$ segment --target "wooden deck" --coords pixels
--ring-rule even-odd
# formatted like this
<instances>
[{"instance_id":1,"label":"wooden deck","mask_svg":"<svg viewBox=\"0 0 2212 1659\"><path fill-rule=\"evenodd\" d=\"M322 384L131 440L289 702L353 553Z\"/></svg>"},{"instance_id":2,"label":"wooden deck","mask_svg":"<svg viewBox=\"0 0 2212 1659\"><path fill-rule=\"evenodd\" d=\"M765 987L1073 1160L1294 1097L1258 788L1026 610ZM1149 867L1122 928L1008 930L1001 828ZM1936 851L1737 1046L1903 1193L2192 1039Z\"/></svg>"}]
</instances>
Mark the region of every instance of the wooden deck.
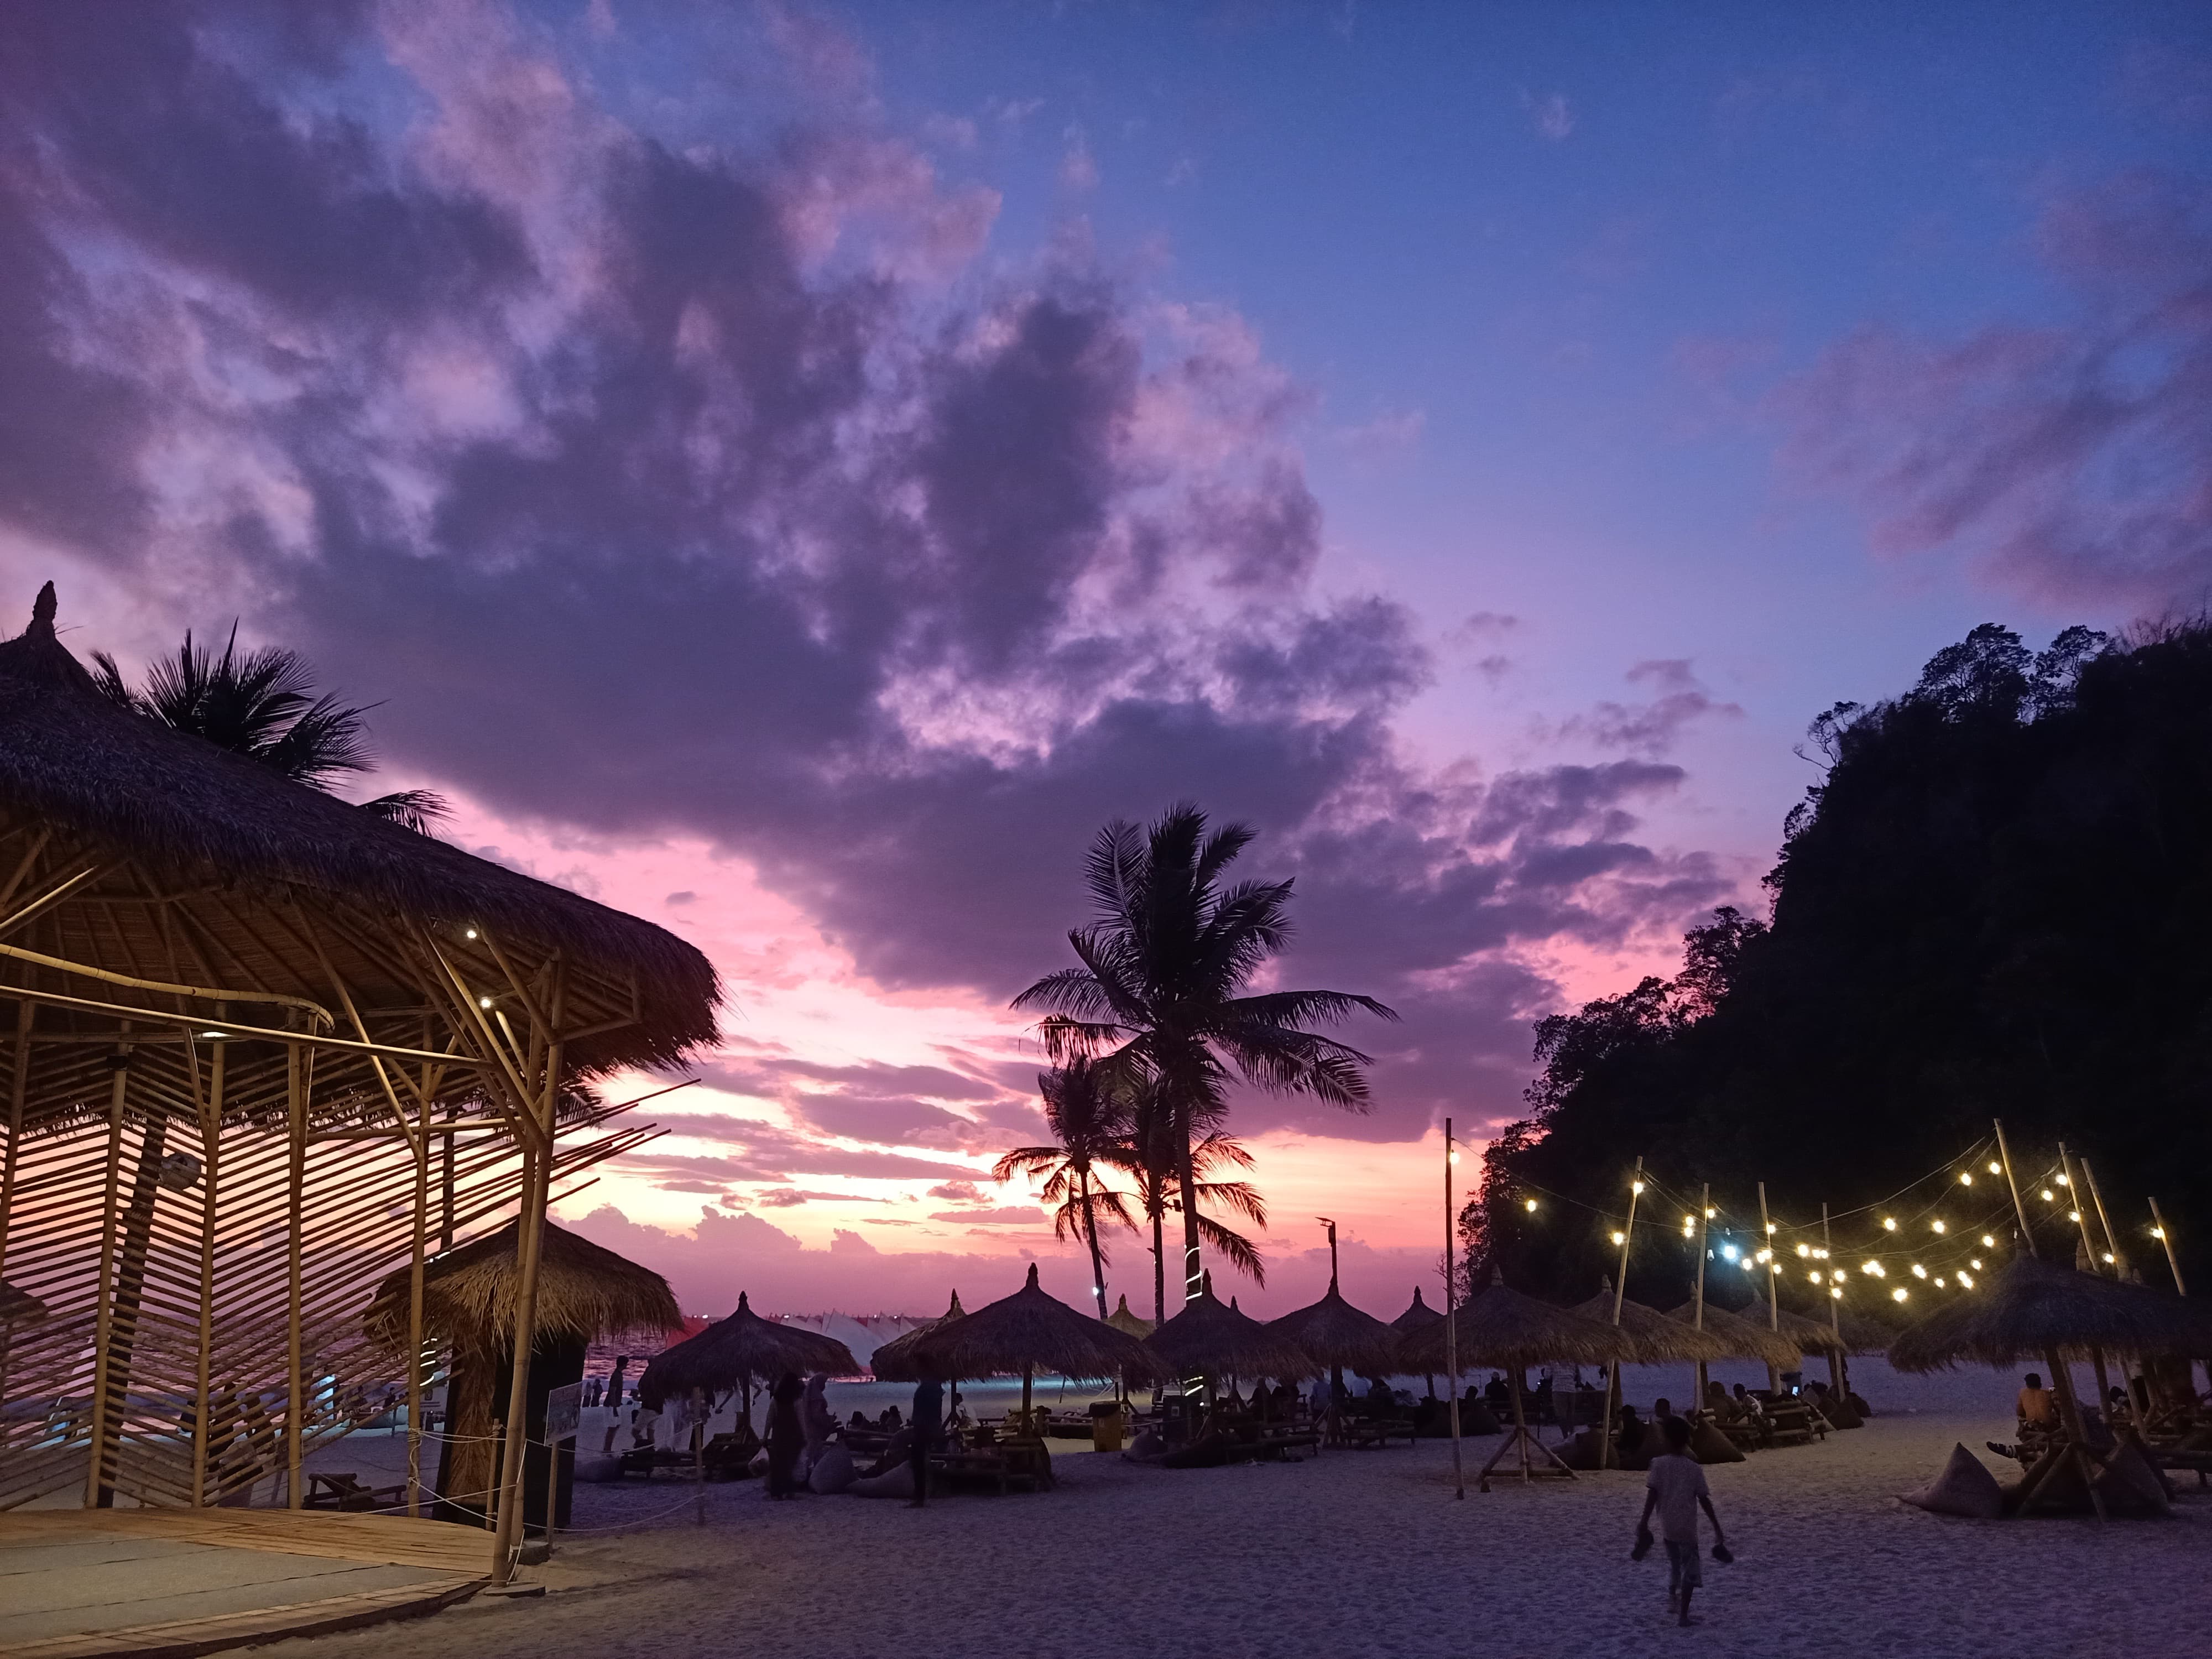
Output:
<instances>
[{"instance_id":1,"label":"wooden deck","mask_svg":"<svg viewBox=\"0 0 2212 1659\"><path fill-rule=\"evenodd\" d=\"M482 1530L400 1516L265 1510L105 1510L0 1512L0 1659L117 1659L189 1655L434 1611L471 1595L487 1582L490 1540Z\"/></svg>"}]
</instances>

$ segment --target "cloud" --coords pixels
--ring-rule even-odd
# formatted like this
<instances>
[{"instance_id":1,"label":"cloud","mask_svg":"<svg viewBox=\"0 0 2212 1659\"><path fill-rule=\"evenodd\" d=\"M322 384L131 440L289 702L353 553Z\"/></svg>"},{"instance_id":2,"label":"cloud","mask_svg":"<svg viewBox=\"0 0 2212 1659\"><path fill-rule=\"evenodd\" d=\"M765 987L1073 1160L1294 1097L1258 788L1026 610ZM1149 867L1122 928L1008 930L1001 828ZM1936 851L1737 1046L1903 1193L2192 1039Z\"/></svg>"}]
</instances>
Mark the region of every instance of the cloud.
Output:
<instances>
[{"instance_id":1,"label":"cloud","mask_svg":"<svg viewBox=\"0 0 2212 1659\"><path fill-rule=\"evenodd\" d=\"M2201 606L2212 588L2212 454L2202 440L2212 425L2212 185L2143 169L2045 202L2034 242L2043 264L2070 303L2063 321L1992 325L1961 338L1939 341L1871 324L1843 340L1773 394L1770 406L1785 430L1784 466L1801 487L1846 498L1868 516L1874 550L1893 558L1958 556L1987 584L2057 608L2116 602L2146 611Z\"/></svg>"},{"instance_id":2,"label":"cloud","mask_svg":"<svg viewBox=\"0 0 2212 1659\"><path fill-rule=\"evenodd\" d=\"M975 1183L964 1181L950 1182L928 1188L927 1196L949 1201L979 1202L985 1195Z\"/></svg>"},{"instance_id":3,"label":"cloud","mask_svg":"<svg viewBox=\"0 0 2212 1659\"><path fill-rule=\"evenodd\" d=\"M1649 702L1630 704L1609 700L1599 702L1589 714L1573 717L1553 728L1559 739L1583 738L1602 748L1621 749L1655 757L1668 751L1688 725L1710 715L1741 719L1744 711L1739 704L1716 701L1693 673L1688 659L1653 659L1637 664L1626 676L1632 684L1648 685L1655 694Z\"/></svg>"},{"instance_id":4,"label":"cloud","mask_svg":"<svg viewBox=\"0 0 2212 1659\"><path fill-rule=\"evenodd\" d=\"M933 1213L929 1218L939 1221L964 1223L973 1225L993 1225L1034 1224L1045 1220L1043 1210L1033 1206L1018 1206L994 1208L954 1210Z\"/></svg>"},{"instance_id":5,"label":"cloud","mask_svg":"<svg viewBox=\"0 0 2212 1659\"><path fill-rule=\"evenodd\" d=\"M1540 136L1552 142L1563 141L1575 131L1576 118L1569 100L1564 93L1556 91L1539 98L1525 91L1521 95L1522 106L1529 115L1532 126Z\"/></svg>"},{"instance_id":6,"label":"cloud","mask_svg":"<svg viewBox=\"0 0 2212 1659\"><path fill-rule=\"evenodd\" d=\"M1370 460L1407 453L1418 447L1425 428L1425 411L1417 410L1382 413L1364 422L1339 428L1330 434L1333 442L1358 457Z\"/></svg>"},{"instance_id":7,"label":"cloud","mask_svg":"<svg viewBox=\"0 0 2212 1659\"><path fill-rule=\"evenodd\" d=\"M1352 1132L1407 1139L1449 1100L1468 1115L1511 1109L1553 945L1669 932L1726 888L1708 863L1644 846L1637 811L1683 779L1624 738L1631 760L1486 776L1413 764L1394 722L1437 672L1414 615L1385 594L1315 592L1322 523L1294 437L1310 402L1234 311L1133 292L1067 248L994 249L996 196L946 182L879 106L866 59L792 13L763 34L814 100L776 132L716 141L596 97L639 49L627 37L521 25L490 5L251 12L154 8L121 31L82 9L36 8L0 70L0 532L42 551L18 589L70 561L133 607L84 642L142 650L225 617L306 651L331 683L373 696L387 757L508 820L605 839L693 836L744 864L884 994L959 986L995 1002L1066 959L1060 931L1081 918L1080 850L1100 823L1194 796L1261 831L1249 872L1296 874L1300 935L1285 975L1377 994L1408 1012L1404 1027L1358 1030L1378 1056L1377 1112ZM622 1166L671 1182L792 1182L800 1177L974 1180L962 1158L1037 1129L1028 1078L940 1067L829 1066L741 1042L713 1067L721 1085L776 1103L797 1126L684 1119L721 1142L715 1156L640 1151Z\"/></svg>"}]
</instances>

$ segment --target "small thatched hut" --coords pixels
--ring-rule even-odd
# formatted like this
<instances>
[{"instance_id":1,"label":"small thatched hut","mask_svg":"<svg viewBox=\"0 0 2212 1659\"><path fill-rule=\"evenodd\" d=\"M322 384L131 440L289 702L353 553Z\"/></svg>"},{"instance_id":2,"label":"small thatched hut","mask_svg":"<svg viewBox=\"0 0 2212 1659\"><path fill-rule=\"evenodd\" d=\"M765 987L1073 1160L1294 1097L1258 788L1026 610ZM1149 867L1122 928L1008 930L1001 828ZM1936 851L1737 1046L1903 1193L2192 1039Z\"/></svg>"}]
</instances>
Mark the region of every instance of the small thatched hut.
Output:
<instances>
[{"instance_id":1,"label":"small thatched hut","mask_svg":"<svg viewBox=\"0 0 2212 1659\"><path fill-rule=\"evenodd\" d=\"M428 1261L424 1270L423 1328L426 1338L450 1353L445 1428L435 1488L441 1518L482 1523L498 1468L514 1357L513 1336L520 1280L515 1223ZM524 1521L528 1527L542 1523L550 1467L543 1445L550 1391L581 1380L586 1347L595 1340L632 1329L677 1328L682 1315L663 1277L549 1221L544 1225L536 1297L536 1334L529 1370L527 1431L531 1441L524 1462ZM409 1326L410 1271L403 1268L385 1278L364 1316L369 1336L385 1348L404 1353ZM555 1520L566 1525L574 1447L563 1449Z\"/></svg>"},{"instance_id":2,"label":"small thatched hut","mask_svg":"<svg viewBox=\"0 0 2212 1659\"><path fill-rule=\"evenodd\" d=\"M1623 1297L1619 1306L1619 1328L1637 1345L1636 1364L1709 1363L1730 1357L1729 1346L1715 1332L1692 1329L1640 1303ZM1576 1315L1610 1327L1614 1322L1614 1295L1609 1289L1569 1310Z\"/></svg>"},{"instance_id":3,"label":"small thatched hut","mask_svg":"<svg viewBox=\"0 0 2212 1659\"><path fill-rule=\"evenodd\" d=\"M647 1408L659 1410L668 1398L701 1390L709 1397L743 1389L747 1421L750 1419L752 1386L757 1382L771 1385L786 1372L854 1376L862 1369L844 1343L819 1333L763 1317L750 1310L748 1293L742 1292L736 1311L650 1359L640 1378L640 1395Z\"/></svg>"},{"instance_id":4,"label":"small thatched hut","mask_svg":"<svg viewBox=\"0 0 2212 1659\"><path fill-rule=\"evenodd\" d=\"M1201 1292L1145 1340L1147 1346L1171 1374L1187 1377L1202 1375L1213 1382L1224 1378L1296 1380L1315 1376L1317 1368L1301 1348L1266 1325L1220 1302L1213 1293L1210 1270L1203 1278Z\"/></svg>"},{"instance_id":5,"label":"small thatched hut","mask_svg":"<svg viewBox=\"0 0 2212 1659\"><path fill-rule=\"evenodd\" d=\"M1146 1345L1104 1322L1079 1312L1041 1290L1036 1264L1031 1263L1023 1289L957 1319L949 1319L922 1333L902 1357L908 1376L926 1373L941 1378L1018 1374L1023 1378L1023 1410L1030 1408L1033 1376L1040 1370L1073 1379L1101 1383L1118 1376L1144 1382L1165 1374Z\"/></svg>"},{"instance_id":6,"label":"small thatched hut","mask_svg":"<svg viewBox=\"0 0 2212 1659\"><path fill-rule=\"evenodd\" d=\"M869 1368L880 1381L915 1381L909 1356L913 1346L925 1334L966 1316L956 1289L952 1291L946 1313L935 1319L927 1321L878 1346L871 1357Z\"/></svg>"}]
</instances>

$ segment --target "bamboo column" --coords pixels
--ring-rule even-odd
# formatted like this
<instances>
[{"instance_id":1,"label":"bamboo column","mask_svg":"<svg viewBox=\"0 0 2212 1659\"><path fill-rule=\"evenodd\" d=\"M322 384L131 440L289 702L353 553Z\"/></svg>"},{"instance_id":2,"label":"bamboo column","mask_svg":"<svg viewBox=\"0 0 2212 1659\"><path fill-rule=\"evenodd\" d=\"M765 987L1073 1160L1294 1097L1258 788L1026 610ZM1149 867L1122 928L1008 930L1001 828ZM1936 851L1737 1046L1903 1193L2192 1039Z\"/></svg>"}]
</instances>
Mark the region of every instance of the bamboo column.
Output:
<instances>
[{"instance_id":1,"label":"bamboo column","mask_svg":"<svg viewBox=\"0 0 2212 1659\"><path fill-rule=\"evenodd\" d=\"M1445 1239L1443 1309L1445 1320L1444 1345L1449 1400L1448 1407L1456 1499L1464 1500L1465 1488L1460 1410L1461 1389L1457 1364L1455 1319L1455 1231L1453 1168L1459 1156L1453 1145L1452 1121L1448 1115L1443 1121L1445 1156L1443 1174Z\"/></svg>"},{"instance_id":2,"label":"bamboo column","mask_svg":"<svg viewBox=\"0 0 2212 1659\"><path fill-rule=\"evenodd\" d=\"M1623 1232L1611 1322L1617 1329L1620 1322L1638 1199L1644 1187L1641 1178L1644 1158L1638 1154L1635 1163L1626 1226ZM1600 1469L1612 1468L1612 1432L1620 1399L1619 1360L1607 1364L1607 1386L1602 1418L1599 1428ZM1692 1403L1692 1411L1703 1408L1702 1392L1699 1398Z\"/></svg>"},{"instance_id":3,"label":"bamboo column","mask_svg":"<svg viewBox=\"0 0 2212 1659\"><path fill-rule=\"evenodd\" d=\"M107 1389L111 1345L123 1124L131 1052L127 1045L118 1048L109 1058L112 1081L109 1115L109 1142L104 1192L101 1245L98 1275L94 1343L94 1370L91 1413L90 1453L82 1507L112 1507L112 1492L106 1476L109 1408Z\"/></svg>"},{"instance_id":4,"label":"bamboo column","mask_svg":"<svg viewBox=\"0 0 2212 1659\"><path fill-rule=\"evenodd\" d=\"M214 1278L215 1273L221 1128L227 1079L227 1042L218 1039L212 1045L207 1097L202 1107L202 1182L198 1295L199 1315L195 1360L195 1408L191 1499L194 1508L208 1504L207 1480L213 1428L211 1389ZM227 1013L227 1007L218 1005L218 1014Z\"/></svg>"},{"instance_id":5,"label":"bamboo column","mask_svg":"<svg viewBox=\"0 0 2212 1659\"><path fill-rule=\"evenodd\" d=\"M2078 1225L2083 1252L2087 1256L2091 1275L2097 1275L2099 1255L2091 1234L2081 1185L2064 1141L2057 1143L2072 1217ZM2096 1401L2100 1414L2109 1415L2110 1382L2102 1346L2092 1346L2090 1352L2097 1391Z\"/></svg>"},{"instance_id":6,"label":"bamboo column","mask_svg":"<svg viewBox=\"0 0 2212 1659\"><path fill-rule=\"evenodd\" d=\"M1830 1284L1831 1327L1834 1341L1829 1351L1832 1385L1840 1397L1847 1400L1849 1393L1844 1357L1844 1345L1840 1334L1840 1296L1837 1293L1828 1205L1824 1201L1821 1206L1822 1258L1827 1264L1826 1275Z\"/></svg>"},{"instance_id":7,"label":"bamboo column","mask_svg":"<svg viewBox=\"0 0 2212 1659\"><path fill-rule=\"evenodd\" d=\"M1774 1248L1774 1227L1770 1219L1765 1185L1762 1180L1757 1185L1762 1225L1761 1254L1765 1256L1769 1279L1768 1303L1771 1330L1778 1334L1778 1297L1777 1292L1777 1267ZM1771 1358L1768 1362L1771 1392L1779 1392L1780 1376L1778 1365Z\"/></svg>"},{"instance_id":8,"label":"bamboo column","mask_svg":"<svg viewBox=\"0 0 2212 1659\"><path fill-rule=\"evenodd\" d=\"M19 999L4 1149L0 1149L0 1276L3 1276L9 1239L9 1220L13 1210L30 1063L31 1031L37 1005L27 999ZM4 1413L0 1413L0 1460L4 1460L11 1449L11 1424ZM4 1371L6 1333L0 1333L0 1371ZM0 1375L0 1384L4 1384L4 1375Z\"/></svg>"},{"instance_id":9,"label":"bamboo column","mask_svg":"<svg viewBox=\"0 0 2212 1659\"><path fill-rule=\"evenodd\" d=\"M421 1516L422 1471L423 1312L429 1175L430 1104L427 1093L419 1102L418 1127L411 1146L415 1161L407 1366L407 1513L411 1518Z\"/></svg>"},{"instance_id":10,"label":"bamboo column","mask_svg":"<svg viewBox=\"0 0 2212 1659\"><path fill-rule=\"evenodd\" d=\"M1702 1332L1708 1231L1710 1214L1710 1183L1701 1185L1697 1234L1697 1270L1693 1284L1693 1328ZM1709 1381L1707 1362L1700 1358L1696 1364L1695 1386L1698 1400L1702 1401L1707 1395Z\"/></svg>"},{"instance_id":11,"label":"bamboo column","mask_svg":"<svg viewBox=\"0 0 2212 1659\"><path fill-rule=\"evenodd\" d=\"M2169 1230L2164 1222L2155 1196L2148 1198L2148 1206L2154 1218L2155 1235L2162 1243L2176 1286L2178 1294L2187 1297L2185 1285Z\"/></svg>"},{"instance_id":12,"label":"bamboo column","mask_svg":"<svg viewBox=\"0 0 2212 1659\"><path fill-rule=\"evenodd\" d=\"M287 1508L296 1510L304 1507L303 1475L306 1399L302 1328L302 1265L307 1121L307 1101L302 1055L298 1045L288 1045L286 1073L290 1148L289 1186L289 1222L287 1261L287 1371L289 1389L286 1433Z\"/></svg>"}]
</instances>

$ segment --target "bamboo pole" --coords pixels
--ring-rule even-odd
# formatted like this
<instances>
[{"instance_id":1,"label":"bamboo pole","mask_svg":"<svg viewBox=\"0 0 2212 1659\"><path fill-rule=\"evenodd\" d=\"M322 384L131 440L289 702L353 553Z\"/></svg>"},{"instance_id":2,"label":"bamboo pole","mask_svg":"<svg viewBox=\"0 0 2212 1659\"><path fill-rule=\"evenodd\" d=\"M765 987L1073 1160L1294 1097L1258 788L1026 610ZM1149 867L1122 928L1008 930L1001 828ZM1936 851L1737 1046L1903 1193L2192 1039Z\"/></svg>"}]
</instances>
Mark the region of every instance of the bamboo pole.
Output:
<instances>
[{"instance_id":1,"label":"bamboo pole","mask_svg":"<svg viewBox=\"0 0 2212 1659\"><path fill-rule=\"evenodd\" d=\"M1612 1317L1613 1327L1619 1328L1625 1298L1625 1287L1638 1200L1644 1186L1641 1177L1644 1158L1639 1154L1635 1160L1626 1227L1623 1231ZM1599 1435L1600 1469L1612 1468L1612 1431L1620 1401L1619 1359L1607 1364L1607 1387ZM1702 1397L1692 1402L1692 1410L1702 1408Z\"/></svg>"},{"instance_id":2,"label":"bamboo pole","mask_svg":"<svg viewBox=\"0 0 2212 1659\"><path fill-rule=\"evenodd\" d=\"M1993 1120L1993 1126L2001 1159L2015 1211L2023 1244L2031 1258L2036 1258L2039 1255L2009 1155L2001 1120Z\"/></svg>"},{"instance_id":3,"label":"bamboo pole","mask_svg":"<svg viewBox=\"0 0 2212 1659\"><path fill-rule=\"evenodd\" d=\"M2099 1275L2099 1255L2089 1227L2087 1209L2081 1196L2081 1184L2075 1173L2073 1161L2063 1139L2057 1144L2072 1219L2077 1224L2083 1252L2088 1261L2090 1274ZM2090 1353L2095 1382L2097 1408L2101 1414L2109 1414L2110 1381L2102 1346L2092 1345Z\"/></svg>"},{"instance_id":4,"label":"bamboo pole","mask_svg":"<svg viewBox=\"0 0 2212 1659\"><path fill-rule=\"evenodd\" d=\"M419 1102L418 1131L410 1146L415 1171L412 1211L407 1372L407 1514L413 1518L421 1515L422 1470L423 1311L428 1197L430 1103L426 1097Z\"/></svg>"},{"instance_id":5,"label":"bamboo pole","mask_svg":"<svg viewBox=\"0 0 2212 1659\"><path fill-rule=\"evenodd\" d=\"M2106 1237L2107 1252L2110 1255L2115 1278L2124 1282L2127 1279L2129 1267L2125 1254L2112 1227L2093 1170L2085 1156L2081 1161L2081 1172Z\"/></svg>"},{"instance_id":6,"label":"bamboo pole","mask_svg":"<svg viewBox=\"0 0 2212 1659\"><path fill-rule=\"evenodd\" d=\"M1821 1206L1822 1259L1828 1264L1826 1271L1830 1285L1831 1324L1833 1343L1830 1349L1832 1384L1839 1395L1848 1399L1848 1388L1844 1342L1840 1336L1840 1296L1837 1293L1828 1205L1824 1201Z\"/></svg>"},{"instance_id":7,"label":"bamboo pole","mask_svg":"<svg viewBox=\"0 0 2212 1659\"><path fill-rule=\"evenodd\" d=\"M112 1507L112 1492L104 1477L108 1411L107 1385L112 1333L112 1310L118 1212L122 1133L130 1058L127 1044L111 1054L111 1097L109 1114L109 1143L104 1188L101 1244L97 1286L90 1451L82 1506L88 1509Z\"/></svg>"},{"instance_id":8,"label":"bamboo pole","mask_svg":"<svg viewBox=\"0 0 2212 1659\"><path fill-rule=\"evenodd\" d=\"M1777 1267L1774 1248L1774 1227L1770 1219L1765 1184L1762 1180L1757 1185L1762 1225L1761 1254L1765 1256L1769 1279L1768 1304L1771 1330L1778 1334L1778 1297L1777 1294ZM1778 1392L1780 1389L1779 1368L1773 1360L1769 1358L1770 1391Z\"/></svg>"},{"instance_id":9,"label":"bamboo pole","mask_svg":"<svg viewBox=\"0 0 2212 1659\"><path fill-rule=\"evenodd\" d=\"M201 1218L198 1262L198 1328L195 1359L195 1424L192 1478L192 1505L204 1507L212 1420L211 1376L213 1339L213 1314L221 1128L227 1078L227 1044L218 1042L212 1046L208 1098L203 1113Z\"/></svg>"},{"instance_id":10,"label":"bamboo pole","mask_svg":"<svg viewBox=\"0 0 2212 1659\"><path fill-rule=\"evenodd\" d=\"M18 1000L16 1034L11 1057L12 1067L5 1148L0 1150L0 1275L3 1275L8 1247L9 1218L13 1211L31 1055L30 1034L37 1006L27 1000ZM12 1443L12 1423L0 1412L0 1466L4 1466ZM0 1401L5 1398L5 1366L12 1331L0 1328ZM14 880L19 882L44 844L46 836L43 831L34 841Z\"/></svg>"},{"instance_id":11,"label":"bamboo pole","mask_svg":"<svg viewBox=\"0 0 2212 1659\"><path fill-rule=\"evenodd\" d=\"M290 1148L289 1189L289 1231L287 1249L287 1342L288 1416L286 1435L287 1508L296 1510L304 1508L303 1476L306 1388L302 1341L302 1273L307 1104L301 1049L289 1047L286 1052Z\"/></svg>"},{"instance_id":12,"label":"bamboo pole","mask_svg":"<svg viewBox=\"0 0 2212 1659\"><path fill-rule=\"evenodd\" d=\"M2162 1243L2179 1294L2186 1297L2187 1293L2184 1279L2169 1229L2164 1222L2155 1196L2148 1199L2148 1205L2154 1224L2154 1234Z\"/></svg>"},{"instance_id":13,"label":"bamboo pole","mask_svg":"<svg viewBox=\"0 0 2212 1659\"><path fill-rule=\"evenodd\" d=\"M1702 1332L1709 1218L1711 1211L1709 1182L1701 1185L1697 1234L1697 1267L1693 1291L1693 1328ZM1707 1395L1709 1378L1707 1363L1701 1359L1696 1364L1695 1387L1700 1402Z\"/></svg>"},{"instance_id":14,"label":"bamboo pole","mask_svg":"<svg viewBox=\"0 0 2212 1659\"><path fill-rule=\"evenodd\" d=\"M1443 1121L1445 1154L1443 1172L1445 1238L1443 1308L1445 1321L1444 1345L1449 1398L1448 1407L1456 1499L1464 1500L1465 1488L1460 1409L1461 1389L1457 1363L1455 1318L1455 1231L1453 1168L1458 1156L1453 1144L1452 1120L1448 1115Z\"/></svg>"}]
</instances>

